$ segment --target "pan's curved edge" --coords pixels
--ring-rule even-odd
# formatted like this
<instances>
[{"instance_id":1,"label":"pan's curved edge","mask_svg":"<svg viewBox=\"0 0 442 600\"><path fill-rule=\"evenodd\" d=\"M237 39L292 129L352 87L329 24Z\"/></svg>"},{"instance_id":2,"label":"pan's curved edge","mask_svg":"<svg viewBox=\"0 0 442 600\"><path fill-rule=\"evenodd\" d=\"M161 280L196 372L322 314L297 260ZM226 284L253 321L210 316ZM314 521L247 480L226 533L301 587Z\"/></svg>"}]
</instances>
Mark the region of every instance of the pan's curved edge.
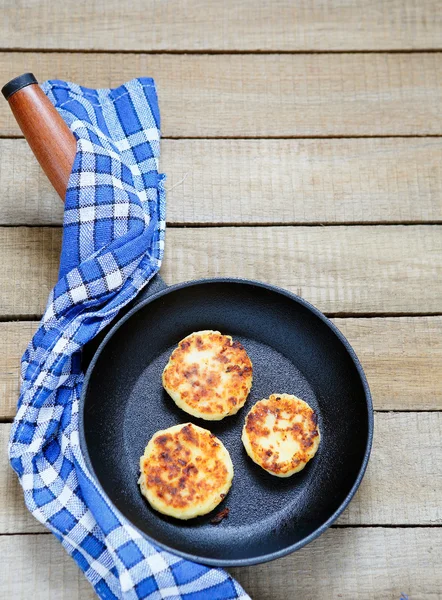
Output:
<instances>
[{"instance_id":1,"label":"pan's curved edge","mask_svg":"<svg viewBox=\"0 0 442 600\"><path fill-rule=\"evenodd\" d=\"M208 278L179 283L160 290L138 303L126 314L118 320L102 341L89 365L83 385L79 406L79 435L80 447L86 465L93 477L95 484L103 496L117 513L122 521L127 523L143 537L156 546L188 560L211 566L224 568L231 567L250 566L272 561L292 553L308 544L317 538L331 526L347 507L357 490L364 476L370 456L372 447L374 426L374 414L371 394L365 374L356 353L347 339L335 324L313 305L304 299L285 289L264 282L239 278ZM130 522L112 503L101 485L92 466L86 443L84 429L84 403L85 395L92 372L100 354L114 333L134 314L150 303L167 294L181 289L198 285L213 283L235 283L263 288L283 295L297 302L309 310L327 325L343 344L356 368L362 384L366 401L368 421L367 441L363 461L355 482L344 500L336 511L313 533L296 543L281 550L248 559L214 559L201 557L177 550L155 540Z\"/></svg>"}]
</instances>

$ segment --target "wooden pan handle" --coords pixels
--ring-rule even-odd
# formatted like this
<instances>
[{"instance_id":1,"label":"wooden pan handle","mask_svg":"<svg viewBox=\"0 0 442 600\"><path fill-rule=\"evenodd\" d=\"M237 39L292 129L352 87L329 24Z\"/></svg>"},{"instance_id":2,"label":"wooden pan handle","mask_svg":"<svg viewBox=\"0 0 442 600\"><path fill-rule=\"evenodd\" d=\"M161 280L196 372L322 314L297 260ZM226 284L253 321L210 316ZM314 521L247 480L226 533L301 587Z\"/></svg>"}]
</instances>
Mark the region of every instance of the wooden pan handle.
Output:
<instances>
[{"instance_id":1,"label":"wooden pan handle","mask_svg":"<svg viewBox=\"0 0 442 600\"><path fill-rule=\"evenodd\" d=\"M67 186L76 152L76 139L68 127L39 86L37 81L33 74L27 73L12 80L2 88L2 92L8 102L22 132L41 166L60 197L64 201Z\"/></svg>"}]
</instances>

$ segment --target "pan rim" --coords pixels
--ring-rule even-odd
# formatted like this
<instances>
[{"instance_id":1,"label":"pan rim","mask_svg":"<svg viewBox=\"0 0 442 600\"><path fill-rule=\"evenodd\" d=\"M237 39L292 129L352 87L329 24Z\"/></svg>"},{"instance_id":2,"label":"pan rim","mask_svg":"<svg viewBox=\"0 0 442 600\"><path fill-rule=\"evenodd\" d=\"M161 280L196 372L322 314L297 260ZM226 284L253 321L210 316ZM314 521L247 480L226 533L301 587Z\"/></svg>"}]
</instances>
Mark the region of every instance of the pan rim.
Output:
<instances>
[{"instance_id":1,"label":"pan rim","mask_svg":"<svg viewBox=\"0 0 442 600\"><path fill-rule=\"evenodd\" d=\"M372 448L374 424L374 413L371 392L362 366L353 348L347 339L334 323L312 304L299 296L283 288L261 281L242 278L220 277L222 278L209 278L187 281L168 286L137 303L134 307L115 323L100 344L93 357L88 367L84 380L79 403L79 435L80 449L85 463L94 480L94 484L122 521L127 523L144 538L155 546L188 560L213 567L233 567L250 566L260 564L281 558L302 548L317 538L331 526L347 507L357 491L366 471ZM309 535L295 543L274 552L248 558L234 559L223 559L203 557L176 549L156 540L134 524L116 507L103 488L92 465L85 438L84 419L85 398L89 383L96 363L101 353L109 341L120 327L137 312L152 302L169 293L182 289L199 285L230 283L259 287L283 295L303 306L321 320L339 339L352 360L361 381L366 403L368 422L367 440L363 460L354 483L344 500L335 512L319 527Z\"/></svg>"}]
</instances>

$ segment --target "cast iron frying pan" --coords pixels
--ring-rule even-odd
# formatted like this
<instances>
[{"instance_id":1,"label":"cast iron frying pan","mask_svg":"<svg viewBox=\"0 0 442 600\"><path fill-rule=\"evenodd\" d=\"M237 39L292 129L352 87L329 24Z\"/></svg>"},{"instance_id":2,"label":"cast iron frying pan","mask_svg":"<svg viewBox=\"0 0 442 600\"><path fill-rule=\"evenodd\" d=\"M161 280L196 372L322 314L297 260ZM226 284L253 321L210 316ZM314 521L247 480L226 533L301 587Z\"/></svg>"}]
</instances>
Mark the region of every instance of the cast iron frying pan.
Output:
<instances>
[{"instance_id":1,"label":"cast iron frying pan","mask_svg":"<svg viewBox=\"0 0 442 600\"><path fill-rule=\"evenodd\" d=\"M208 564L221 566L250 565L279 557L298 549L322 533L345 508L359 485L367 464L372 441L373 417L370 394L363 371L350 345L333 324L307 302L286 291L259 282L229 279L196 281L165 288L158 278L146 294L109 332L90 363L83 391L80 414L80 439L86 461L97 481L114 506L148 539L187 558ZM215 512L227 506L231 514L218 525L210 524L212 514L185 522L166 517L153 510L141 495L137 484L139 459L148 440L157 430L188 421L207 428L221 439L231 454L235 475L231 491ZM212 328L231 335L245 346L254 366L253 388L245 406L236 415L217 422L201 421L181 411L162 388L161 374L171 352L180 340L191 332ZM287 479L277 478L265 472L248 458L241 442L241 431L246 413L255 402L272 394L286 392L303 398L317 411L322 439L317 455L303 471Z\"/></svg>"}]
</instances>

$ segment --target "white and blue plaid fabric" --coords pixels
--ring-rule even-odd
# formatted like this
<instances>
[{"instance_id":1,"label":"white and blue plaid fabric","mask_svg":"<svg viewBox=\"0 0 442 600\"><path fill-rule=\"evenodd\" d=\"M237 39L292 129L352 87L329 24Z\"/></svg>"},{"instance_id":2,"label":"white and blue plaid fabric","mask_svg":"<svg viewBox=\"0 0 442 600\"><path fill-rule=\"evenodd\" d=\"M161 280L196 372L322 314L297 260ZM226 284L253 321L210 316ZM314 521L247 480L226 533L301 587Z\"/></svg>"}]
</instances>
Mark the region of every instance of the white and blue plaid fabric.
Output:
<instances>
[{"instance_id":1,"label":"white and blue plaid fabric","mask_svg":"<svg viewBox=\"0 0 442 600\"><path fill-rule=\"evenodd\" d=\"M77 152L65 199L64 226L59 279L52 291L40 326L23 356L21 368L22 379L18 410L12 429L9 449L11 465L19 476L28 508L37 519L49 528L75 560L101 598L192 600L248 599L243 590L226 572L189 562L153 546L116 513L94 484L80 452L78 429L78 405L84 377L80 367L80 349L113 319L118 313L149 281L159 269L163 253L165 224L165 195L162 176L158 172L160 125L154 80L144 78L133 80L114 90L104 89L94 90L61 81L46 82L43 89L77 137Z\"/></svg>"}]
</instances>

